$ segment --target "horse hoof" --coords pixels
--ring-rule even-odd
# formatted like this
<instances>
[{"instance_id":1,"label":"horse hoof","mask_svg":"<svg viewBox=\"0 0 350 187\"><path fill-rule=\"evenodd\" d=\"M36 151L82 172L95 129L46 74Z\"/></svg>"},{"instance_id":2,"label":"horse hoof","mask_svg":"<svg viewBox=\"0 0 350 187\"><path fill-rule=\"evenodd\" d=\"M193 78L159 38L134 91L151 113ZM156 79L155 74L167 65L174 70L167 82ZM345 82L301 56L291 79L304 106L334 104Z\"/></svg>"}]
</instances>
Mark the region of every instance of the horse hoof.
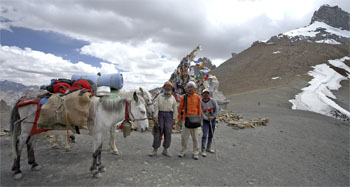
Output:
<instances>
[{"instance_id":1,"label":"horse hoof","mask_svg":"<svg viewBox=\"0 0 350 187\"><path fill-rule=\"evenodd\" d=\"M103 176L98 172L96 173L94 173L93 176L95 178L101 178Z\"/></svg>"},{"instance_id":2,"label":"horse hoof","mask_svg":"<svg viewBox=\"0 0 350 187\"><path fill-rule=\"evenodd\" d=\"M41 166L37 165L37 166L32 167L31 170L34 171L40 171L41 170Z\"/></svg>"},{"instance_id":3,"label":"horse hoof","mask_svg":"<svg viewBox=\"0 0 350 187\"><path fill-rule=\"evenodd\" d=\"M99 169L99 172L106 172L106 168L103 166L102 165Z\"/></svg>"},{"instance_id":4,"label":"horse hoof","mask_svg":"<svg viewBox=\"0 0 350 187\"><path fill-rule=\"evenodd\" d=\"M118 152L120 151L112 151L112 154L117 155L121 154Z\"/></svg>"},{"instance_id":5,"label":"horse hoof","mask_svg":"<svg viewBox=\"0 0 350 187\"><path fill-rule=\"evenodd\" d=\"M14 174L13 179L18 180L22 178L22 173L17 173L19 174Z\"/></svg>"}]
</instances>

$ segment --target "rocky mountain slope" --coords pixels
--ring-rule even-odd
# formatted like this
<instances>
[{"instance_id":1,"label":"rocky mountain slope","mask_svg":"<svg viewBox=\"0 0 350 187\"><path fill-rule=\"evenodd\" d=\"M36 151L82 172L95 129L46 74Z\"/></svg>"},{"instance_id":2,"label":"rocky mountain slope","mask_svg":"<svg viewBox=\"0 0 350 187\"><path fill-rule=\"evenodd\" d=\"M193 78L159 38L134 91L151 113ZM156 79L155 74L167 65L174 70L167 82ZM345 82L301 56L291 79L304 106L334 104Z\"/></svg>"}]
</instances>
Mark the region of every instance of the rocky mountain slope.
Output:
<instances>
[{"instance_id":1,"label":"rocky mountain slope","mask_svg":"<svg viewBox=\"0 0 350 187\"><path fill-rule=\"evenodd\" d=\"M6 102L1 104L3 105L0 105L5 107L5 103L8 106L12 107L18 99L26 93L29 93L34 92L39 90L39 87L37 86L26 86L22 84L13 82L11 81L3 80L5 81L0 81L0 100L4 100L2 101Z\"/></svg>"},{"instance_id":2,"label":"rocky mountain slope","mask_svg":"<svg viewBox=\"0 0 350 187\"><path fill-rule=\"evenodd\" d=\"M234 56L213 71L213 74L216 75L220 83L219 89L227 96L234 94L239 93L286 84L294 80L301 79L308 80L307 72L311 70L314 65L325 63L331 59L338 59L349 55L350 31L345 29L349 29L347 24L349 21L349 14L337 7L332 7L325 5L313 14L311 25L271 37L268 41L264 42L257 41L249 48ZM344 61L349 65L349 61Z\"/></svg>"}]
</instances>

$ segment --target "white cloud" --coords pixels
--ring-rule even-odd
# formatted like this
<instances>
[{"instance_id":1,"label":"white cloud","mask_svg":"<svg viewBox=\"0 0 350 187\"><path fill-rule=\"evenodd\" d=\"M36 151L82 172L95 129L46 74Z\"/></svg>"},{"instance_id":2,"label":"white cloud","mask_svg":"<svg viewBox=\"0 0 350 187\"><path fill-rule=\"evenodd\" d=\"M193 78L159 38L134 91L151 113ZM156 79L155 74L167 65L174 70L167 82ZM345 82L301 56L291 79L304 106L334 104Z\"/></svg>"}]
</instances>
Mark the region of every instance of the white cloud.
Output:
<instances>
[{"instance_id":1,"label":"white cloud","mask_svg":"<svg viewBox=\"0 0 350 187\"><path fill-rule=\"evenodd\" d=\"M97 68L83 62L79 62L75 64L54 55L33 50L29 48L24 49L24 50L17 47L0 46L0 70L3 74L0 74L0 80L8 80L21 83L27 85L36 85L49 84L50 80L54 78L66 78L70 79L73 74L95 74L98 72L105 74L117 73L116 64L101 62L101 68ZM128 53L132 53L134 49L132 46L116 44L114 47L113 44L106 45L102 44L96 44L92 45L86 46L81 50L86 54L89 54L87 49L91 49L97 53L95 55L101 58L110 60L112 62L116 62L115 58L118 62L122 62L120 67L127 72L122 72L124 79L124 85L123 90L135 89L139 87L150 89L161 86L165 81L169 79L172 72L177 65L177 59L173 59L161 58L161 56L148 49L144 48L138 51L137 55L133 56ZM122 56L121 53L129 54ZM114 50L119 52L113 54Z\"/></svg>"},{"instance_id":2,"label":"white cloud","mask_svg":"<svg viewBox=\"0 0 350 187\"><path fill-rule=\"evenodd\" d=\"M142 86L147 89L151 89L155 87L160 86L167 80L169 79L171 74L175 69L179 63L178 59L170 56L166 51L167 46L147 40L145 43L134 46L130 44L125 44L118 42L106 42L94 43L84 46L81 50L81 54L91 55L116 64L118 68L127 72L123 72L124 81L124 89L128 90Z\"/></svg>"},{"instance_id":3,"label":"white cloud","mask_svg":"<svg viewBox=\"0 0 350 187\"><path fill-rule=\"evenodd\" d=\"M312 14L323 4L338 5L346 11L350 10L347 0L292 0L288 1L272 0L222 0L218 1L202 0L187 1L183 0L170 1L152 0L143 2L129 1L87 1L81 0L61 1L28 0L24 1L1 1L2 18L11 20L10 25L20 26L37 30L47 30L62 33L78 39L82 39L93 43L108 42L132 43L135 45L151 39L156 42L165 44L169 46L168 52L175 57L180 58L198 44L203 46L203 55L211 59L217 58L228 59L232 52L239 52L250 46L253 41L265 39L277 34L306 25L310 22Z\"/></svg>"},{"instance_id":4,"label":"white cloud","mask_svg":"<svg viewBox=\"0 0 350 187\"><path fill-rule=\"evenodd\" d=\"M101 63L103 68L97 68L83 62L79 62L75 64L72 63L54 55L33 50L29 48L24 49L24 50L17 47L1 46L0 44L0 71L2 72L0 75L0 80L8 80L21 83L25 85L36 85L49 84L51 79L56 78L70 78L74 74L94 74L101 71L106 73L106 69L114 69L106 63Z\"/></svg>"}]
</instances>

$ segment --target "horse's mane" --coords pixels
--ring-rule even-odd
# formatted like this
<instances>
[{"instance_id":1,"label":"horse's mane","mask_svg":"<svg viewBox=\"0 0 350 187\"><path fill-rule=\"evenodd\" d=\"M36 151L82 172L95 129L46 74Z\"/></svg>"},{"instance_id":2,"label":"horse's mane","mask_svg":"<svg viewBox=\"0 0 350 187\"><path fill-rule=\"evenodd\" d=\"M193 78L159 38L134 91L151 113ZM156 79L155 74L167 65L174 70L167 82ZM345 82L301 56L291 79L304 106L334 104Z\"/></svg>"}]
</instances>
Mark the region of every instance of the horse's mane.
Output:
<instances>
[{"instance_id":1,"label":"horse's mane","mask_svg":"<svg viewBox=\"0 0 350 187\"><path fill-rule=\"evenodd\" d=\"M127 99L102 99L101 103L102 103L103 108L108 111L115 111L115 110L119 111L126 108L122 107L126 100Z\"/></svg>"}]
</instances>

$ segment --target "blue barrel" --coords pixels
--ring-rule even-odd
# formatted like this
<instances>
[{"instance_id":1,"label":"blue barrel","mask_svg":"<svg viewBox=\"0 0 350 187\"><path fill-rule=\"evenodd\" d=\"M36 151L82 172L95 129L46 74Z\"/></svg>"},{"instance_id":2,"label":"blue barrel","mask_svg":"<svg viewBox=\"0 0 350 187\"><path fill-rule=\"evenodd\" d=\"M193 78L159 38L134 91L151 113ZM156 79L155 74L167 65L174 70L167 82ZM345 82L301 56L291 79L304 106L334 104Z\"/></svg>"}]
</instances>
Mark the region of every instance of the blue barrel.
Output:
<instances>
[{"instance_id":1,"label":"blue barrel","mask_svg":"<svg viewBox=\"0 0 350 187\"><path fill-rule=\"evenodd\" d=\"M88 79L93 81L97 86L97 87L102 86L108 86L112 88L113 89L121 89L123 86L123 78L122 74L116 73L114 74L106 74L99 76L95 74L74 74L71 79L73 80L84 79Z\"/></svg>"}]
</instances>

